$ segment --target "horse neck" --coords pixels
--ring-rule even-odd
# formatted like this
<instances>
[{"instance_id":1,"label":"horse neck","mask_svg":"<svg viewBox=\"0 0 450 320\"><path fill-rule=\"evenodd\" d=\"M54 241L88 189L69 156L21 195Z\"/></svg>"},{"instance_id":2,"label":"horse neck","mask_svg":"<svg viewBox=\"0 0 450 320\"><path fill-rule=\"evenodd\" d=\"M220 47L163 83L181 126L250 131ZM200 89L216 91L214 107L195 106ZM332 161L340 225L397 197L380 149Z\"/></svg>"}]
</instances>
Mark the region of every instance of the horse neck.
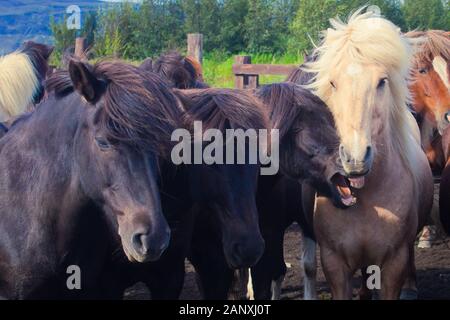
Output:
<instances>
[{"instance_id":1,"label":"horse neck","mask_svg":"<svg viewBox=\"0 0 450 320\"><path fill-rule=\"evenodd\" d=\"M372 135L372 143L376 146L376 151L374 157L374 162L373 166L371 170L371 175L376 176L383 176L389 173L392 169L398 162L401 158L399 154L399 150L397 150L391 135L395 134L392 126L394 125L388 115L387 116L388 119L381 120L382 126L377 132Z\"/></svg>"},{"instance_id":2,"label":"horse neck","mask_svg":"<svg viewBox=\"0 0 450 320\"><path fill-rule=\"evenodd\" d=\"M29 140L33 140L34 151L43 159L51 158L52 165L47 168L49 172L47 176L48 183L52 183L58 188L58 192L65 192L76 195L79 187L77 182L75 161L74 146L77 140L77 133L81 126L85 112L79 98L75 95L71 95L63 99L56 99L52 97L38 107L29 120L27 124L27 129L25 133ZM74 202L80 201L79 197Z\"/></svg>"}]
</instances>

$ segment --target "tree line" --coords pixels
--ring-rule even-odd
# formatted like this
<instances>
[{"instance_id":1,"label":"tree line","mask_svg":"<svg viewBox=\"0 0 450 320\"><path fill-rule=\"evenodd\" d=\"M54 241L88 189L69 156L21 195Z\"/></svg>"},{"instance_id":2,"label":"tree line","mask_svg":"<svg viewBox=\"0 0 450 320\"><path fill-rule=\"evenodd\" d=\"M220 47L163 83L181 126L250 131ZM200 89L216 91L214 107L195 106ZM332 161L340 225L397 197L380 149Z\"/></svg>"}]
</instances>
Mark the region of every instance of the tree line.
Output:
<instances>
[{"instance_id":1,"label":"tree line","mask_svg":"<svg viewBox=\"0 0 450 320\"><path fill-rule=\"evenodd\" d=\"M64 19L51 19L51 28L55 41L57 57L61 57L62 53L73 45L76 36L85 36L94 56L117 56L127 59L138 60L157 55L164 51L186 48L186 33L204 33L204 48L207 53L218 52L233 54L245 52L278 54L291 53L299 54L311 49L313 42L318 41L321 30L327 29L329 18L338 16L344 18L355 9L365 5L376 5L381 9L381 13L405 31L416 29L450 29L450 0L223 0L144 0L142 4L123 3L102 7L96 12L83 16L82 30L68 30Z\"/></svg>"}]
</instances>

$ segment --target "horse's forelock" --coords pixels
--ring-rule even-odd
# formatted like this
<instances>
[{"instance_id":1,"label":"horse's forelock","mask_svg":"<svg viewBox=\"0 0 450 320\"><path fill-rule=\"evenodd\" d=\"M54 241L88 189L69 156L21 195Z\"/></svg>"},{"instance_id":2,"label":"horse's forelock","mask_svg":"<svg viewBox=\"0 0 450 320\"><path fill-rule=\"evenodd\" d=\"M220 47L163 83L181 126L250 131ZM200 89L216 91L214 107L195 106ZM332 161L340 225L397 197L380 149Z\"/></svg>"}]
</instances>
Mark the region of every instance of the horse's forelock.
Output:
<instances>
[{"instance_id":1,"label":"horse's forelock","mask_svg":"<svg viewBox=\"0 0 450 320\"><path fill-rule=\"evenodd\" d=\"M392 99L389 122L392 133L392 146L400 154L405 165L412 174L415 166L413 153L415 141L412 137L414 129L409 118L409 112L406 105L409 101L409 92L406 80L409 74L413 51L412 45L408 38L401 34L399 29L391 22L372 12L362 13L363 7L351 16L347 24L337 19L332 21L333 28L324 33L324 38L320 46L316 48L314 54L317 55L317 60L306 64L305 69L316 74L311 83L305 87L312 89L327 104L331 94L329 74L332 70L336 70L336 65L343 65L342 62L382 65L386 67L388 73L392 79L391 84Z\"/></svg>"},{"instance_id":2,"label":"horse's forelock","mask_svg":"<svg viewBox=\"0 0 450 320\"><path fill-rule=\"evenodd\" d=\"M450 63L450 36L447 31L437 30L430 30L426 31L415 31L407 33L406 36L413 41L416 41L416 48L414 56L414 61L415 65L423 64L427 64L431 65L435 57L440 56L448 63Z\"/></svg>"},{"instance_id":3,"label":"horse's forelock","mask_svg":"<svg viewBox=\"0 0 450 320\"><path fill-rule=\"evenodd\" d=\"M138 147L149 148L154 152L165 155L170 147L170 138L173 131L178 125L177 119L181 116L177 114L176 100L174 96L161 78L155 74L147 72L131 65L118 61L102 61L90 68L96 78L105 80L107 87L105 93L97 106L104 109L104 116L100 118L100 124L106 131L109 138ZM75 91L68 71L58 70L46 80L46 89L50 92L54 92L57 97L62 97Z\"/></svg>"},{"instance_id":4,"label":"horse's forelock","mask_svg":"<svg viewBox=\"0 0 450 320\"><path fill-rule=\"evenodd\" d=\"M302 115L305 112L311 112L317 115L317 119L326 117L330 124L334 122L331 114L323 102L316 96L309 91L300 87L292 83L274 83L276 84L267 85L260 87L255 94L260 98L264 105L268 110L272 127L280 130L280 139L282 139ZM323 125L323 123L318 123L315 125Z\"/></svg>"},{"instance_id":5,"label":"horse's forelock","mask_svg":"<svg viewBox=\"0 0 450 320\"><path fill-rule=\"evenodd\" d=\"M251 129L269 129L267 114L263 106L250 92L246 92L242 90L222 89L211 89L181 90L175 91L186 111L186 116L187 126L191 127L194 121L202 121L204 130L210 128L218 129L224 132L231 128L235 129L239 128L244 130Z\"/></svg>"},{"instance_id":6,"label":"horse's forelock","mask_svg":"<svg viewBox=\"0 0 450 320\"><path fill-rule=\"evenodd\" d=\"M106 116L103 124L110 138L142 147L147 147L160 154L165 154L170 147L170 138L173 130L177 128L179 115L177 110L175 97L159 76L153 73L148 73L138 68L128 64L116 61L104 61L95 65L93 71L96 77L105 79L108 83L106 91L103 97L103 106Z\"/></svg>"}]
</instances>

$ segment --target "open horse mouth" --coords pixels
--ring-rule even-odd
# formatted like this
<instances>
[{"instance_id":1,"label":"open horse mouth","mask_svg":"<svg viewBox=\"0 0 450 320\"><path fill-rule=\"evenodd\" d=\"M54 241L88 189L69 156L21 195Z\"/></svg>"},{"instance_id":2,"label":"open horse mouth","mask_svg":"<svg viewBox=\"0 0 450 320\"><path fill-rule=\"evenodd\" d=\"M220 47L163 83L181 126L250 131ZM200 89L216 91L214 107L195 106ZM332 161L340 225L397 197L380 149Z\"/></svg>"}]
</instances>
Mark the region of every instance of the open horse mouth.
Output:
<instances>
[{"instance_id":1,"label":"open horse mouth","mask_svg":"<svg viewBox=\"0 0 450 320\"><path fill-rule=\"evenodd\" d=\"M357 203L357 199L354 194L354 189L362 189L365 184L365 176L355 177L351 177L353 178L343 176L339 172L332 177L331 181L336 189L336 190L340 197L341 203L346 207L351 207Z\"/></svg>"}]
</instances>

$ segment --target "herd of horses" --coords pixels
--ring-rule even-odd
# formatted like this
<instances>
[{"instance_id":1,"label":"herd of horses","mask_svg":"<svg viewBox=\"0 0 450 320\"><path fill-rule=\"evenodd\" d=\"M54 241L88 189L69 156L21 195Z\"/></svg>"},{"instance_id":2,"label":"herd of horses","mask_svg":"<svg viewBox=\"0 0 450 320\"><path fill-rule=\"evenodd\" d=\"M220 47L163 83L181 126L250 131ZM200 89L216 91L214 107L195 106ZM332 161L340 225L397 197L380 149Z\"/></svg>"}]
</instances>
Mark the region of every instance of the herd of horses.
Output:
<instances>
[{"instance_id":1,"label":"herd of horses","mask_svg":"<svg viewBox=\"0 0 450 320\"><path fill-rule=\"evenodd\" d=\"M90 63L73 58L65 68L48 73L47 61L53 48L28 41L19 51L0 58L0 106L3 124L0 133L0 297L6 299L122 299L125 289L141 281L149 288L153 299L178 299L183 286L186 258L194 265L200 290L204 299L227 299L235 287L243 287L253 299L279 299L286 269L283 250L284 233L296 221L302 229L305 299L316 299L316 244L319 245L322 266L334 299L352 299L352 277L358 269L367 278L367 267L375 265L381 269L381 285L378 294L381 299L416 299L418 295L416 284L414 246L418 234L428 222L434 194L433 174L442 176L440 188L440 216L444 230L450 234L450 35L444 31L402 33L388 20L360 9L345 22L331 19L332 27L323 33L323 41L286 81L248 90L210 88L203 80L200 64L193 59L173 52L135 66L116 59ZM279 129L280 172L271 176L258 175L262 164L173 164L169 155L174 145L170 135L178 128L193 130L195 121L202 121L204 129ZM67 268L74 265L81 269L81 288L72 290L67 287ZM371 299L373 293L362 281L360 299Z\"/></svg>"}]
</instances>

